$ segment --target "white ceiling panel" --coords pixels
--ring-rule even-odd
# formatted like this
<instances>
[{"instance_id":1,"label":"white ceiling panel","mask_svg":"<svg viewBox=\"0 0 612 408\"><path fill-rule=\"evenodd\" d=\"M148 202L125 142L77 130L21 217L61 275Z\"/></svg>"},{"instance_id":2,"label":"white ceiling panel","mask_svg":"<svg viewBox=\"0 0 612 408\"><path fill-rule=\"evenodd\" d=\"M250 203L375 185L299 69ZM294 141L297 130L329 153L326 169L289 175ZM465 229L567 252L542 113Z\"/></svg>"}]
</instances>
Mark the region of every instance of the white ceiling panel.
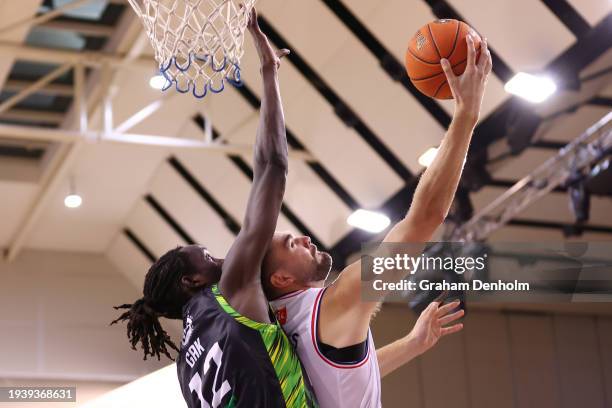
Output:
<instances>
[{"instance_id":1,"label":"white ceiling panel","mask_svg":"<svg viewBox=\"0 0 612 408\"><path fill-rule=\"evenodd\" d=\"M378 7L373 11L369 11L369 7L364 7L359 4L348 3L347 5L369 29L403 65L407 46L410 39L419 28L428 22L436 19L428 5L424 2L408 2L401 0L390 0L384 2L380 2ZM486 116L509 96L503 89L503 84L493 73L489 79L487 91L483 100L482 111L482 117ZM438 102L446 112L452 115L454 111L454 101L440 100ZM372 95L378 93L378 84L370 82L376 88L371 93ZM421 110L414 110L415 114L422 115ZM409 107L400 105L406 113Z\"/></svg>"},{"instance_id":2,"label":"white ceiling panel","mask_svg":"<svg viewBox=\"0 0 612 408\"><path fill-rule=\"evenodd\" d=\"M222 219L168 163L163 163L158 170L153 179L149 190L153 197L159 201L161 205L195 241L207 247L214 256L222 257L226 254L234 240L234 235L225 225Z\"/></svg>"},{"instance_id":3,"label":"white ceiling panel","mask_svg":"<svg viewBox=\"0 0 612 408\"><path fill-rule=\"evenodd\" d=\"M520 155L506 159L496 167L493 173L495 178L507 180L518 180L526 176L541 165L547 160L557 155L557 151L553 149L533 148L529 148L522 152Z\"/></svg>"},{"instance_id":4,"label":"white ceiling panel","mask_svg":"<svg viewBox=\"0 0 612 408\"><path fill-rule=\"evenodd\" d=\"M30 247L60 250L73 250L93 252L104 252L112 240L136 201L146 190L147 184L152 174L164 157L168 154L167 150L156 147L124 144L100 144L92 143L84 146L81 150L79 156L70 173L74 176L75 188L84 200L82 206L77 209L68 209L63 205L64 198L69 192L69 179L64 180L57 191L52 192L52 197L31 233L26 246Z\"/></svg>"},{"instance_id":5,"label":"white ceiling panel","mask_svg":"<svg viewBox=\"0 0 612 408\"><path fill-rule=\"evenodd\" d=\"M330 248L339 240L352 229L346 221L352 210L347 206L334 194L330 194L330 190L322 189L312 169L303 162L291 163L285 195L285 200L292 210L296 212L323 244Z\"/></svg>"},{"instance_id":6,"label":"white ceiling panel","mask_svg":"<svg viewBox=\"0 0 612 408\"><path fill-rule=\"evenodd\" d=\"M485 33L489 41L503 60L515 71L526 71L542 69L549 62L557 56L575 41L575 37L549 10L541 1L528 1L528 7L523 7L525 1L505 0L488 1L476 0L450 0L451 5L480 33Z\"/></svg>"},{"instance_id":7,"label":"white ceiling panel","mask_svg":"<svg viewBox=\"0 0 612 408\"><path fill-rule=\"evenodd\" d=\"M269 20L276 30L281 32L285 39L294 45L300 54L306 57L310 65L317 68L322 66L335 56L338 51L344 46L350 35L344 27L340 27L336 17L328 11L323 2L316 1L290 0L283 1L281 6L278 1L268 1L257 2L258 12L263 15ZM371 8L377 7L375 2L371 2ZM362 0L359 4L365 4Z\"/></svg>"},{"instance_id":8,"label":"white ceiling panel","mask_svg":"<svg viewBox=\"0 0 612 408\"><path fill-rule=\"evenodd\" d=\"M607 97L612 98L612 84L611 84L605 88L601 93L600 95L604 97Z\"/></svg>"},{"instance_id":9,"label":"white ceiling panel","mask_svg":"<svg viewBox=\"0 0 612 408\"><path fill-rule=\"evenodd\" d=\"M358 134L339 120L328 103L313 87L308 85L304 79L291 63L284 61L280 69L281 89L287 127L292 130L303 144L362 206L373 208L377 207L402 186L402 181L392 170ZM248 47L244 59L245 80L251 89L257 92L261 89L258 68L257 56ZM296 84L299 88L299 92L290 91ZM368 162L367 166L357 164ZM257 77L256 84L251 82Z\"/></svg>"},{"instance_id":10,"label":"white ceiling panel","mask_svg":"<svg viewBox=\"0 0 612 408\"><path fill-rule=\"evenodd\" d=\"M567 0L589 23L592 27L598 23L607 15L612 11L612 2L609 0Z\"/></svg>"},{"instance_id":11,"label":"white ceiling panel","mask_svg":"<svg viewBox=\"0 0 612 408\"><path fill-rule=\"evenodd\" d=\"M183 240L155 211L150 205L142 200L135 205L133 210L126 221L126 225L153 254L158 258L164 254L169 250L181 245L187 244Z\"/></svg>"},{"instance_id":12,"label":"white ceiling panel","mask_svg":"<svg viewBox=\"0 0 612 408\"><path fill-rule=\"evenodd\" d=\"M590 127L603 117L610 112L610 108L590 105L585 105L573 113L566 114L554 119L551 124L544 124L537 137L541 138L544 140L563 141L568 143L580 136Z\"/></svg>"},{"instance_id":13,"label":"white ceiling panel","mask_svg":"<svg viewBox=\"0 0 612 408\"><path fill-rule=\"evenodd\" d=\"M553 192L541 198L523 211L515 218L524 219L574 224L575 220L569 206L569 198L567 194L558 192ZM589 224L601 226L612 226L612 217L609 216L612 212L612 197L591 196L590 218ZM490 203L506 191L506 188L490 187L486 187L481 190L471 195L472 201L476 212Z\"/></svg>"},{"instance_id":14,"label":"white ceiling panel","mask_svg":"<svg viewBox=\"0 0 612 408\"><path fill-rule=\"evenodd\" d=\"M149 260L127 237L123 232L119 232L107 250L106 255L111 262L116 266L118 270L122 272L133 285L136 289L141 289L143 284L144 278L151 264Z\"/></svg>"}]
</instances>

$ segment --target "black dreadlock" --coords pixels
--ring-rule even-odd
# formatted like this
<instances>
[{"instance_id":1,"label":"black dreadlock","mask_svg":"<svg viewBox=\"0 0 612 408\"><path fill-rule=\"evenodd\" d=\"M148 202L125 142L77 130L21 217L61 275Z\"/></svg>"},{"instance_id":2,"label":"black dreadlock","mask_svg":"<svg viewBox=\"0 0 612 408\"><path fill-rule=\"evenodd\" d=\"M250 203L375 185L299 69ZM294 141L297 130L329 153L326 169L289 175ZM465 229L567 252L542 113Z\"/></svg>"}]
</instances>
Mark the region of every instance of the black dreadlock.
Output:
<instances>
[{"instance_id":1,"label":"black dreadlock","mask_svg":"<svg viewBox=\"0 0 612 408\"><path fill-rule=\"evenodd\" d=\"M174 360L170 354L167 346L178 352L179 350L170 337L163 329L159 321L159 316L174 319L182 319L182 308L190 298L181 288L180 279L187 271L188 265L180 252L182 246L169 251L161 257L151 266L146 275L144 283L143 297L132 304L125 304L113 307L117 310L129 309L110 325L127 320L127 335L133 349L136 350L136 346L139 342L144 352L144 361L150 355L159 359L162 353L170 359Z\"/></svg>"}]
</instances>

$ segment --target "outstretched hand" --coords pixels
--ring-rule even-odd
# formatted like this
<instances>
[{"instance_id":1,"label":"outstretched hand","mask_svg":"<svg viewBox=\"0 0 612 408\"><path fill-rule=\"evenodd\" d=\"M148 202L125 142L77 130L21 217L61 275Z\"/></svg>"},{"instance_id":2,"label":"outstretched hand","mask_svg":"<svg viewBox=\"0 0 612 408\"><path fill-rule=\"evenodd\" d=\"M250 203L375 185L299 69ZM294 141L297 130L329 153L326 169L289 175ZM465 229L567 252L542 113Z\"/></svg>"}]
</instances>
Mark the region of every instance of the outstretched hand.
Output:
<instances>
[{"instance_id":1,"label":"outstretched hand","mask_svg":"<svg viewBox=\"0 0 612 408\"><path fill-rule=\"evenodd\" d=\"M458 323L448 326L447 325L463 317L464 313L463 309L453 312L461 303L457 300L441 306L441 303L437 301L430 303L426 309L420 315L413 329L408 336L419 349L420 354L427 351L437 343L441 337L460 331L463 327L463 323Z\"/></svg>"},{"instance_id":2,"label":"outstretched hand","mask_svg":"<svg viewBox=\"0 0 612 408\"><path fill-rule=\"evenodd\" d=\"M255 8L253 8L250 14L248 25L249 32L251 33L260 61L262 69L267 68L273 68L278 70L282 58L291 52L287 49L282 49L275 51L269 41L266 35L264 34L259 26L257 16L257 12Z\"/></svg>"},{"instance_id":3,"label":"outstretched hand","mask_svg":"<svg viewBox=\"0 0 612 408\"><path fill-rule=\"evenodd\" d=\"M455 113L466 115L476 121L478 120L487 79L492 69L492 63L491 54L488 48L486 39L483 39L481 47L481 54L477 63L476 60L476 52L473 38L469 33L466 37L467 45L467 63L465 71L462 75L458 76L454 73L450 63L445 58L440 61L456 104Z\"/></svg>"}]
</instances>

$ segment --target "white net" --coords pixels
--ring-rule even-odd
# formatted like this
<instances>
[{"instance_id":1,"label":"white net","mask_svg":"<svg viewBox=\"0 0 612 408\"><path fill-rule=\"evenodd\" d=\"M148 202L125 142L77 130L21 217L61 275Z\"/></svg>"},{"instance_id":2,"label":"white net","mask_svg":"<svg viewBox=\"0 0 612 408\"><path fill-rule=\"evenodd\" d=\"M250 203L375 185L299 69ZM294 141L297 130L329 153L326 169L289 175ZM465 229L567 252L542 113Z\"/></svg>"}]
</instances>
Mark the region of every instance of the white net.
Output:
<instances>
[{"instance_id":1,"label":"white net","mask_svg":"<svg viewBox=\"0 0 612 408\"><path fill-rule=\"evenodd\" d=\"M241 0L237 2L230 0L128 0L141 20L155 52L155 59L159 65L160 73L167 79L163 91L174 86L178 92L191 92L198 98L204 97L209 91L216 93L223 91L226 81L238 86L240 82L240 71L239 64L244 51L243 47L244 35L250 12L257 0Z\"/></svg>"}]
</instances>

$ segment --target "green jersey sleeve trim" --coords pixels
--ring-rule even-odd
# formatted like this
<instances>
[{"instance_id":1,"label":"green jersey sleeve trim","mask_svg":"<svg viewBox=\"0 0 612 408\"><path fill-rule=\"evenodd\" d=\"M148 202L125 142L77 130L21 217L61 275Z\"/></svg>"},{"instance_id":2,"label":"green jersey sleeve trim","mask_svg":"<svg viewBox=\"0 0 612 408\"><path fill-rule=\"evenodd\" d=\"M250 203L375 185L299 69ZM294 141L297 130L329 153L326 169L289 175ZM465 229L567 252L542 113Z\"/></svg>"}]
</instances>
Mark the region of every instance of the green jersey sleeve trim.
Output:
<instances>
[{"instance_id":1,"label":"green jersey sleeve trim","mask_svg":"<svg viewBox=\"0 0 612 408\"><path fill-rule=\"evenodd\" d=\"M234 318L238 322L246 326L259 331L273 330L277 330L279 329L277 325L268 323L257 322L246 317L237 312L227 301L219 291L218 285L213 285L211 289L217 301L224 311Z\"/></svg>"}]
</instances>

